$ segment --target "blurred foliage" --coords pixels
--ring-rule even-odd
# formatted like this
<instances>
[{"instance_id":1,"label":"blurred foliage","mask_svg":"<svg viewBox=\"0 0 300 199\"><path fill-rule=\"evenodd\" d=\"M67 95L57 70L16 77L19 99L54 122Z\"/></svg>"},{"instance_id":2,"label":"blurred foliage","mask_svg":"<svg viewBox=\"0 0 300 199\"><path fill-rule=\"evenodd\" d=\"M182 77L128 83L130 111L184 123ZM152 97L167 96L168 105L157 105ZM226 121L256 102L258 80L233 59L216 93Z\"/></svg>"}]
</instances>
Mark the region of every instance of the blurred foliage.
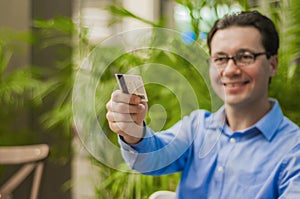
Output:
<instances>
[{"instance_id":1,"label":"blurred foliage","mask_svg":"<svg viewBox=\"0 0 300 199\"><path fill-rule=\"evenodd\" d=\"M179 174L174 174L166 176L149 176L141 175L137 173L133 173L130 171L124 172L128 167L124 165L120 165L120 169L124 171L122 172L117 172L111 169L100 169L100 173L102 180L100 184L96 188L97 198L102 199L121 199L125 198L146 199L148 198L150 194L158 190L164 189L167 190L175 190L177 183L177 179L179 178ZM94 163L102 168L103 166L96 162Z\"/></svg>"},{"instance_id":2,"label":"blurred foliage","mask_svg":"<svg viewBox=\"0 0 300 199\"><path fill-rule=\"evenodd\" d=\"M121 3L120 2L118 3L107 6L105 6L105 9L109 11L114 17L109 21L108 25L110 26L117 23L121 22L124 18L129 18L137 20L154 27L160 27L162 26L162 22L156 23L143 18L136 15L123 7Z\"/></svg>"},{"instance_id":3,"label":"blurred foliage","mask_svg":"<svg viewBox=\"0 0 300 199\"><path fill-rule=\"evenodd\" d=\"M41 77L44 81L43 82L42 88L38 94L40 98L44 99L50 96L55 99L49 111L42 115L42 122L46 128L51 128L63 123L66 128L66 135L70 134L70 126L72 126L72 113L70 101L70 97L72 90L74 78L75 68L72 58L73 49L74 47L73 36L76 32L75 26L71 19L62 17L57 17L48 21L42 20L34 20L34 27L39 39L38 48L43 49L53 47L53 46L59 48L58 54L55 66L51 67L44 67L42 70Z\"/></svg>"},{"instance_id":4,"label":"blurred foliage","mask_svg":"<svg viewBox=\"0 0 300 199\"><path fill-rule=\"evenodd\" d=\"M300 5L299 1L292 0L289 4L283 4L284 12L279 12L281 23L280 22L281 43L282 47L279 56L279 74L283 73L284 75L281 81L277 81L277 83L273 92L275 97L279 98L280 102L282 102L285 113L294 121L300 126L300 105L295 100L300 93L300 40L298 36L296 36L300 34L300 12L299 14Z\"/></svg>"},{"instance_id":5,"label":"blurred foliage","mask_svg":"<svg viewBox=\"0 0 300 199\"><path fill-rule=\"evenodd\" d=\"M300 6L300 2L296 0L291 0L285 1L283 0L273 1L257 1L256 8L263 13L271 17L274 22L279 32L280 40L280 47L278 56L279 60L279 63L277 75L273 78L270 87L270 95L275 98L279 101L284 112L286 116L299 125L300 125L300 104L295 100L300 93L300 46L300 40L298 36L296 36L300 34L300 15L299 11Z\"/></svg>"},{"instance_id":6,"label":"blurred foliage","mask_svg":"<svg viewBox=\"0 0 300 199\"><path fill-rule=\"evenodd\" d=\"M14 68L10 67L12 58L15 56L25 56L26 53L24 49L28 45L32 45L35 41L33 35L27 32L18 32L8 29L1 29L0 32L0 103L2 107L2 111L0 113L0 145L23 144L27 144L38 141L38 136L32 133L27 124L23 121L27 116L27 112L34 103L30 102L38 91L39 89L40 81L34 68L30 66L18 66Z\"/></svg>"},{"instance_id":7,"label":"blurred foliage","mask_svg":"<svg viewBox=\"0 0 300 199\"><path fill-rule=\"evenodd\" d=\"M20 32L14 30L0 29L0 103L4 108L0 114L1 122L0 145L20 145L44 142L45 137L47 143L53 141L56 143L51 149L51 160L63 163L70 159L70 144L72 135L72 113L71 104L69 98L71 94L73 83L74 64L73 63L73 34L75 34L75 26L71 18L57 17L48 21L40 20L36 20L33 25L34 31ZM33 46L39 50L43 50L49 48L55 49L57 54L54 67L17 65L16 60L25 56Z\"/></svg>"},{"instance_id":8,"label":"blurred foliage","mask_svg":"<svg viewBox=\"0 0 300 199\"><path fill-rule=\"evenodd\" d=\"M26 97L30 97L28 92L33 89L37 89L39 83L36 77L34 77L33 69L28 66L23 66L22 68L18 68L18 70L9 69L8 67L14 54L18 53L20 54L24 54L24 45L33 43L33 38L31 34L26 32L22 33L19 33L12 30L5 29L1 29L0 32L0 102L4 104L18 105L19 103L23 103Z\"/></svg>"},{"instance_id":9,"label":"blurred foliage","mask_svg":"<svg viewBox=\"0 0 300 199\"><path fill-rule=\"evenodd\" d=\"M55 18L48 20L35 20L33 26L39 42L35 46L41 50L54 48L57 51L55 53L56 59L54 66L50 67L42 67L40 77L43 82L39 91L36 95L38 99L42 99L44 105L46 104L48 110L43 110L39 120L42 126L50 132L56 144L52 148L51 154L58 160L61 162L65 162L71 158L72 154L70 147L74 133L73 121L72 102L72 93L74 82L74 77L78 69L77 61L79 52L84 50L83 45L87 48L93 48L87 43L85 32L83 29L79 32L77 27L71 18L57 16Z\"/></svg>"}]
</instances>

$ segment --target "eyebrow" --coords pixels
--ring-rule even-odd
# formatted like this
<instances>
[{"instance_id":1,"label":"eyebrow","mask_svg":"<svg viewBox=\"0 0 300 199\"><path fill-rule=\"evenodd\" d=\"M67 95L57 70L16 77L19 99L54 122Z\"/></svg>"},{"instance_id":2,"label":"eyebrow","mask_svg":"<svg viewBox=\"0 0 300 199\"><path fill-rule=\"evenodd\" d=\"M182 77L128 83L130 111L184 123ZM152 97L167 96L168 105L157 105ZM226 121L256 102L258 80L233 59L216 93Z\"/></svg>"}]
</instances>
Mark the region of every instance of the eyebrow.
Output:
<instances>
[{"instance_id":1,"label":"eyebrow","mask_svg":"<svg viewBox=\"0 0 300 199\"><path fill-rule=\"evenodd\" d=\"M224 52L218 52L212 55L213 56L223 56L221 55L226 56L228 55L228 54Z\"/></svg>"},{"instance_id":2,"label":"eyebrow","mask_svg":"<svg viewBox=\"0 0 300 199\"><path fill-rule=\"evenodd\" d=\"M235 53L234 55L239 54L237 53L248 52L252 52L254 51L247 48L240 48L242 49L238 49ZM224 55L227 56L229 54L222 51L219 52L215 52L217 53L213 54L213 56L219 56L222 55L220 56Z\"/></svg>"}]
</instances>

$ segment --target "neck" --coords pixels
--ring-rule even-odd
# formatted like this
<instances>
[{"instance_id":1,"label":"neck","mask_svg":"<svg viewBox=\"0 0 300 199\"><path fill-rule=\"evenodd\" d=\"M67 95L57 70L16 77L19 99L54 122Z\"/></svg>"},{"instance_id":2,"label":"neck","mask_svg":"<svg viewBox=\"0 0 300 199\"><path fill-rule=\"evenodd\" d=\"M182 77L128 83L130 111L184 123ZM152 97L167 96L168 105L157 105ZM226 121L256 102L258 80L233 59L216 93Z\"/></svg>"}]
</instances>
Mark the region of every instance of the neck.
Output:
<instances>
[{"instance_id":1,"label":"neck","mask_svg":"<svg viewBox=\"0 0 300 199\"><path fill-rule=\"evenodd\" d=\"M226 104L225 105L226 115L228 124L232 130L233 132L242 130L248 128L253 125L257 122L266 114L270 111L272 107L271 103L267 100L261 103L256 103L250 106L248 105L244 107L242 106L234 106Z\"/></svg>"}]
</instances>

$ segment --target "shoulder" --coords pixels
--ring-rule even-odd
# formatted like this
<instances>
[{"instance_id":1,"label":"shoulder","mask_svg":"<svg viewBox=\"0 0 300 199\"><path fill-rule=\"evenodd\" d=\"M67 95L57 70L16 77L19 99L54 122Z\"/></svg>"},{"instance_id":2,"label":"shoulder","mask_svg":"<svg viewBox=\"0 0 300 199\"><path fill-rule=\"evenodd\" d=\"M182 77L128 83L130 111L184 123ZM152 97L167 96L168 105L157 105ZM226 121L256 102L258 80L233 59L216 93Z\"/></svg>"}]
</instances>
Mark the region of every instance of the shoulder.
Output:
<instances>
[{"instance_id":1,"label":"shoulder","mask_svg":"<svg viewBox=\"0 0 300 199\"><path fill-rule=\"evenodd\" d=\"M300 130L299 126L292 121L288 118L287 117L283 117L283 120L280 126L280 130L289 130L287 131L295 133L299 135L300 134Z\"/></svg>"},{"instance_id":2,"label":"shoulder","mask_svg":"<svg viewBox=\"0 0 300 199\"><path fill-rule=\"evenodd\" d=\"M283 159L282 164L284 168L288 165L292 164L296 164L299 169L299 176L300 174L300 130L299 126L298 126L287 118L285 116L284 120L280 126L279 133L279 137L281 133L282 137L282 146L286 146L288 149L286 154Z\"/></svg>"},{"instance_id":3,"label":"shoulder","mask_svg":"<svg viewBox=\"0 0 300 199\"><path fill-rule=\"evenodd\" d=\"M284 144L290 143L289 144L289 146L293 146L298 143L299 143L299 138L296 138L300 136L300 130L299 126L292 121L287 117L284 115L278 102L273 100L273 102L275 102L270 114L265 118L267 118L263 124L268 127L266 129L273 132L272 137L274 136L274 140L280 141ZM293 143L295 144L290 144Z\"/></svg>"},{"instance_id":4,"label":"shoulder","mask_svg":"<svg viewBox=\"0 0 300 199\"><path fill-rule=\"evenodd\" d=\"M294 146L300 145L300 130L299 126L286 117L283 117L283 118L278 127L276 131L276 135L274 138L274 142L278 141L282 143L282 146L285 146L291 150Z\"/></svg>"}]
</instances>

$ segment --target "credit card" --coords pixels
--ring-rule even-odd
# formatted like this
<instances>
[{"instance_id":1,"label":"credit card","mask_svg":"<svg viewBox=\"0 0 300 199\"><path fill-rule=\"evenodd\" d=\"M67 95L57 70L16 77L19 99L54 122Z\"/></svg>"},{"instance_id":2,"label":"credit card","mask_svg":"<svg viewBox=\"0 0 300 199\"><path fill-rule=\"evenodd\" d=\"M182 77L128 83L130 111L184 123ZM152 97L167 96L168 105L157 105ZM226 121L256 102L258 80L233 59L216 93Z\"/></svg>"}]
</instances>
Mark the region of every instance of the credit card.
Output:
<instances>
[{"instance_id":1,"label":"credit card","mask_svg":"<svg viewBox=\"0 0 300 199\"><path fill-rule=\"evenodd\" d=\"M139 96L142 100L147 102L148 100L145 88L144 89L144 84L141 76L137 75L121 74L115 74L115 76L117 80L119 86L122 91L123 92L129 94L134 94Z\"/></svg>"}]
</instances>

